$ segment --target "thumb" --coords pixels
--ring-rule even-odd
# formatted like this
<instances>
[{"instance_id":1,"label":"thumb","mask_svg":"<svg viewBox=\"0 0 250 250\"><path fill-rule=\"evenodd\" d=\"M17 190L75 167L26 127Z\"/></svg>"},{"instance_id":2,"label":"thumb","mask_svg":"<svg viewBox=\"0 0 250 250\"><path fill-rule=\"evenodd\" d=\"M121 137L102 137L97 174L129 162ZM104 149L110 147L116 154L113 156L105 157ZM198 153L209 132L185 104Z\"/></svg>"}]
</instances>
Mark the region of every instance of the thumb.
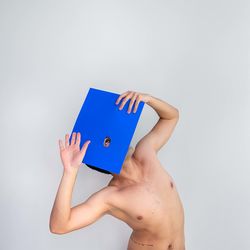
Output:
<instances>
[{"instance_id":1,"label":"thumb","mask_svg":"<svg viewBox=\"0 0 250 250\"><path fill-rule=\"evenodd\" d=\"M85 154L88 147L88 145L92 142L89 140L85 142L82 147L80 151L82 154Z\"/></svg>"}]
</instances>

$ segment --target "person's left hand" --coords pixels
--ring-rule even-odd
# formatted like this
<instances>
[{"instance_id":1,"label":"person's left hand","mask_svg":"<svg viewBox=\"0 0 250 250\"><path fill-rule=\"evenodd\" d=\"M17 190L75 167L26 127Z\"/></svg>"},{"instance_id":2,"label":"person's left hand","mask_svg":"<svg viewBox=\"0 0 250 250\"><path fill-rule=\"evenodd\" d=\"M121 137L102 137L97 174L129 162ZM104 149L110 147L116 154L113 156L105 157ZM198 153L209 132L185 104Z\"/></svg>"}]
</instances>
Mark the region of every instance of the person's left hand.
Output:
<instances>
[{"instance_id":1,"label":"person's left hand","mask_svg":"<svg viewBox=\"0 0 250 250\"><path fill-rule=\"evenodd\" d=\"M137 110L139 105L140 101L142 101L146 103L150 100L151 96L147 94L132 91L128 91L120 95L116 101L116 105L118 105L122 99L122 101L120 105L119 110L122 110L126 103L130 100L130 102L127 113L130 113L132 109L133 105L135 103L133 113L136 113Z\"/></svg>"}]
</instances>

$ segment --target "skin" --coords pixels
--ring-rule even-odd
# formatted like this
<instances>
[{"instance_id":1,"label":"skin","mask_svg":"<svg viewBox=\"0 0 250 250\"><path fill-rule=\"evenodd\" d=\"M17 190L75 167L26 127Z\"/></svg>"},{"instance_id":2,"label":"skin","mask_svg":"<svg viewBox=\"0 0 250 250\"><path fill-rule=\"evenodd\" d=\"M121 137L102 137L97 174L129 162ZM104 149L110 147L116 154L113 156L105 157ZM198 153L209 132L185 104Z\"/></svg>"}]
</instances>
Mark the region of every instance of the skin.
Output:
<instances>
[{"instance_id":1,"label":"skin","mask_svg":"<svg viewBox=\"0 0 250 250\"><path fill-rule=\"evenodd\" d=\"M185 250L184 222L184 210L174 180L164 168L158 158L157 154L169 139L179 119L179 113L177 109L166 102L150 95L131 91L127 91L119 96L116 103L121 111L127 102L129 102L128 113L136 112L139 104L142 101L155 110L159 117L158 121L152 129L137 143L135 148L130 147L125 158L120 174L112 174L112 178L106 186L93 194L85 201L77 206L71 207L72 193L77 174L83 158L91 141L86 141L80 150L79 148L81 136L80 133L73 134L71 143L69 143L69 134L65 135L65 142L59 139L60 154L63 166L63 172L62 177L51 213L49 226L52 233L59 234L64 234L87 226L93 223L105 215L110 215L126 223L133 230L129 239L127 249L130 250Z\"/></svg>"}]
</instances>

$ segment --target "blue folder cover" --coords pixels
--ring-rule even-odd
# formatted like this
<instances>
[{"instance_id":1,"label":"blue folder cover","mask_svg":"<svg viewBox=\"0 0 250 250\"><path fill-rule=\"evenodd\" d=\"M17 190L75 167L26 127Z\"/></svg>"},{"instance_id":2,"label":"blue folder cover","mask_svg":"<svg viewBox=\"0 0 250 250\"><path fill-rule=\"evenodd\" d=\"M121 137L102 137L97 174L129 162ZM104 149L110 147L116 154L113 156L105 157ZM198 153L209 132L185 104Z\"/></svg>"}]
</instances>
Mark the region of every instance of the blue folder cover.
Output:
<instances>
[{"instance_id":1,"label":"blue folder cover","mask_svg":"<svg viewBox=\"0 0 250 250\"><path fill-rule=\"evenodd\" d=\"M122 110L118 110L121 102L117 105L115 103L117 98L121 95L114 93L94 88L90 88L76 120L76 121L70 136L70 142L73 132L81 132L81 138L80 149L86 140L91 140L82 162L95 167L109 171L109 172L119 174L129 147L142 111L145 103L140 101L136 114L131 111L130 115L127 112L130 101L130 99L126 104Z\"/></svg>"}]
</instances>

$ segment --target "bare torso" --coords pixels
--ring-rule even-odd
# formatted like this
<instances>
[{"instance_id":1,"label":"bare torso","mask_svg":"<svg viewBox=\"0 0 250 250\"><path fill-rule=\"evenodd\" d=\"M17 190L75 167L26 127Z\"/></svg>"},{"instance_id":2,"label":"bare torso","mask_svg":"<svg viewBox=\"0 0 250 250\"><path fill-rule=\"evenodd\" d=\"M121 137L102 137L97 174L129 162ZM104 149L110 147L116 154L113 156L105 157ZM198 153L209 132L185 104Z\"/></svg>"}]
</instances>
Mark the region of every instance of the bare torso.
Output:
<instances>
[{"instance_id":1,"label":"bare torso","mask_svg":"<svg viewBox=\"0 0 250 250\"><path fill-rule=\"evenodd\" d=\"M145 178L140 183L123 184L110 180L109 186L117 186L113 199L115 209L109 212L109 214L123 221L130 226L133 230L128 243L128 250L180 250L185 250L184 223L184 210L174 182L170 175L166 171L156 157L152 161L148 163L151 166L140 166L147 170Z\"/></svg>"}]
</instances>

